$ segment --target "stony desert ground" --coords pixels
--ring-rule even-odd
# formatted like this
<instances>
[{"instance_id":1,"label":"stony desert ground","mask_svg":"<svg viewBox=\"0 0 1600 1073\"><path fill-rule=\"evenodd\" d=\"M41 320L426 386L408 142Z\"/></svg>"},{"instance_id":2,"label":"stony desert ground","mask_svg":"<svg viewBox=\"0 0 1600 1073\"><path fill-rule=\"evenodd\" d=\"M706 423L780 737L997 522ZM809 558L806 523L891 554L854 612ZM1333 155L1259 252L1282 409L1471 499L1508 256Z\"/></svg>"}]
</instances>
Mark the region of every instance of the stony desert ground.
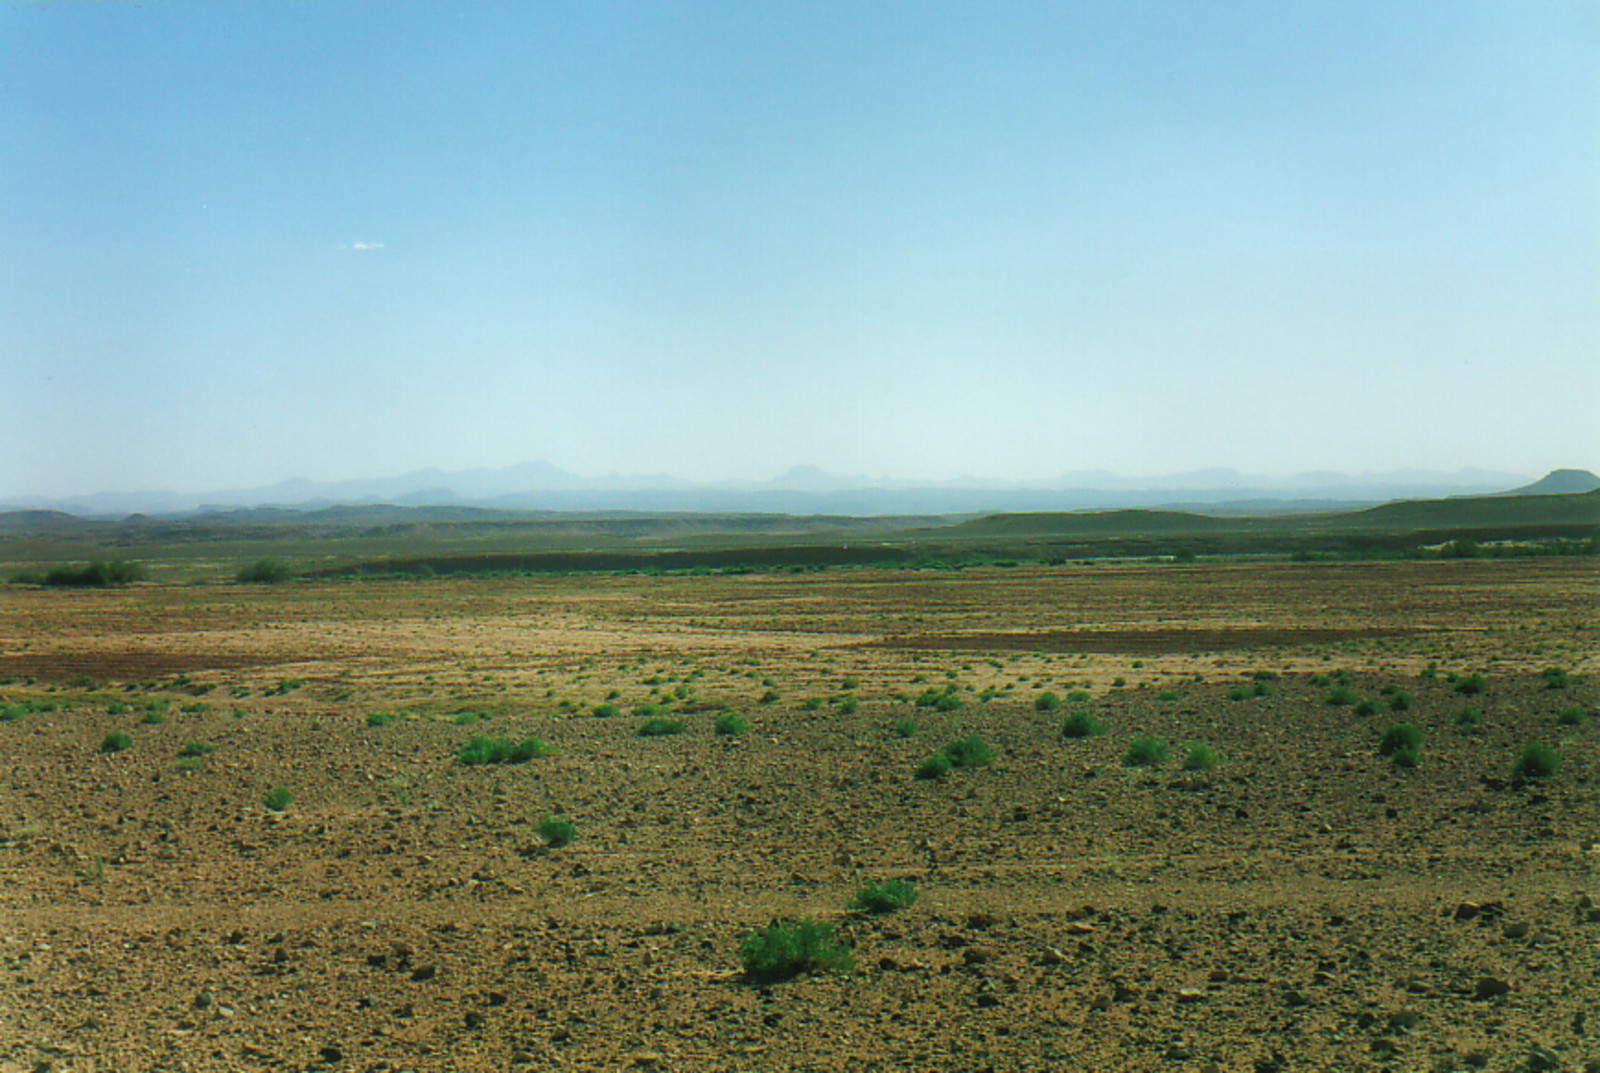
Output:
<instances>
[{"instance_id":1,"label":"stony desert ground","mask_svg":"<svg viewBox=\"0 0 1600 1073\"><path fill-rule=\"evenodd\" d=\"M938 572L857 570L699 577L593 576L0 591L0 1071L275 1070L1563 1070L1600 1070L1600 702L1596 567L1591 559L1383 564L1108 563ZM771 981L744 973L740 944L771 921L832 924L854 967ZM547 753L515 763L463 763L470 739L541 740ZM925 779L916 769L951 743L978 735L993 758ZM893 913L851 908L862 886L892 879L913 884L917 900ZM1383 756L1379 739L1396 722L1421 732L1416 753ZM1556 752L1555 772L1524 778L1513 769L1529 744ZM1151 736L1171 746L1155 764L1126 764L1129 746ZM568 819L572 841L553 846L540 821ZM682 733L641 736L649 717L682 722ZM1194 744L1210 745L1217 763L1184 771ZM1064 737L1068 719L1104 732Z\"/></svg>"}]
</instances>

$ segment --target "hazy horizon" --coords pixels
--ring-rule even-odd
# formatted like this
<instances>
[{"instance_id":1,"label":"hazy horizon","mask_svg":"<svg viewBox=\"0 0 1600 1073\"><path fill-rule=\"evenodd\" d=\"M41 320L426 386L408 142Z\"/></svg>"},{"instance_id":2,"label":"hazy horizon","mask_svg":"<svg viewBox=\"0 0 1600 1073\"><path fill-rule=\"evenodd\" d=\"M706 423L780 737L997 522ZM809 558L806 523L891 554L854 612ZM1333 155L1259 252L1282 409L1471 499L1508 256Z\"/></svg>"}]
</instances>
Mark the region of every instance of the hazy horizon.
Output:
<instances>
[{"instance_id":1,"label":"hazy horizon","mask_svg":"<svg viewBox=\"0 0 1600 1073\"><path fill-rule=\"evenodd\" d=\"M795 466L906 480L1038 480L1096 468L1134 477L1223 467L1259 474L1484 469L1535 476L1600 460L1600 202L1600 21L1589 4L952 3L800 4L277 2L0 3L1 117L11 150L0 183L0 497L238 488L516 465L539 459L580 475L668 473L691 481L766 480Z\"/></svg>"}]
</instances>

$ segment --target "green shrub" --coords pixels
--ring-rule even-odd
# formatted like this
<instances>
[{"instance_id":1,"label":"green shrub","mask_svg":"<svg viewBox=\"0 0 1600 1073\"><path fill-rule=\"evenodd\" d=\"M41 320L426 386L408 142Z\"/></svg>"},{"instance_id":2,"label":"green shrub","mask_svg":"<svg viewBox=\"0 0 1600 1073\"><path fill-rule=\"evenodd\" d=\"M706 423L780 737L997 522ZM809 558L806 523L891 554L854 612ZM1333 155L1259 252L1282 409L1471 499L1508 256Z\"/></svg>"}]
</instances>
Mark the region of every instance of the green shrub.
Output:
<instances>
[{"instance_id":1,"label":"green shrub","mask_svg":"<svg viewBox=\"0 0 1600 1073\"><path fill-rule=\"evenodd\" d=\"M1394 749L1388 754L1392 764L1397 768L1410 770L1417 767L1420 762L1421 756L1419 749L1407 746L1401 746Z\"/></svg>"},{"instance_id":2,"label":"green shrub","mask_svg":"<svg viewBox=\"0 0 1600 1073\"><path fill-rule=\"evenodd\" d=\"M269 790L263 797L262 802L265 808L271 811L280 812L287 810L293 800L292 795L285 787L278 786Z\"/></svg>"},{"instance_id":3,"label":"green shrub","mask_svg":"<svg viewBox=\"0 0 1600 1073\"><path fill-rule=\"evenodd\" d=\"M523 763L536 758L553 755L554 750L536 737L530 736L519 741L473 736L457 750L457 760L464 765L507 764Z\"/></svg>"},{"instance_id":4,"label":"green shrub","mask_svg":"<svg viewBox=\"0 0 1600 1073\"><path fill-rule=\"evenodd\" d=\"M1392 756L1397 750L1406 749L1414 752L1420 748L1423 742L1424 736L1420 728L1410 723L1395 723L1386 728L1381 735L1378 748L1381 755Z\"/></svg>"},{"instance_id":5,"label":"green shrub","mask_svg":"<svg viewBox=\"0 0 1600 1073\"><path fill-rule=\"evenodd\" d=\"M179 756L185 758L197 758L205 756L214 751L214 746L206 742L200 741L191 741L184 744L179 751Z\"/></svg>"},{"instance_id":6,"label":"green shrub","mask_svg":"<svg viewBox=\"0 0 1600 1073\"><path fill-rule=\"evenodd\" d=\"M951 772L953 764L944 754L934 754L922 760L913 771L917 779L928 780L943 778Z\"/></svg>"},{"instance_id":7,"label":"green shrub","mask_svg":"<svg viewBox=\"0 0 1600 1073\"><path fill-rule=\"evenodd\" d=\"M1520 779L1532 779L1548 777L1554 774L1559 765L1559 755L1556 750L1541 744L1532 743L1525 746L1513 767L1513 775Z\"/></svg>"},{"instance_id":8,"label":"green shrub","mask_svg":"<svg viewBox=\"0 0 1600 1073\"><path fill-rule=\"evenodd\" d=\"M747 722L741 715L734 713L724 713L717 716L714 722L714 733L720 736L735 736L745 733L748 728Z\"/></svg>"},{"instance_id":9,"label":"green shrub","mask_svg":"<svg viewBox=\"0 0 1600 1073\"><path fill-rule=\"evenodd\" d=\"M1052 691L1045 691L1037 696L1034 701L1034 708L1038 711L1052 711L1058 709L1061 705L1061 698Z\"/></svg>"},{"instance_id":10,"label":"green shrub","mask_svg":"<svg viewBox=\"0 0 1600 1073\"><path fill-rule=\"evenodd\" d=\"M1090 692L1081 689L1068 692L1064 700L1070 703L1083 703L1089 701L1091 698Z\"/></svg>"},{"instance_id":11,"label":"green shrub","mask_svg":"<svg viewBox=\"0 0 1600 1073\"><path fill-rule=\"evenodd\" d=\"M1104 724L1085 711L1080 710L1067 716L1063 723L1061 734L1063 738L1073 739L1078 738L1083 738L1104 733L1106 728Z\"/></svg>"},{"instance_id":12,"label":"green shrub","mask_svg":"<svg viewBox=\"0 0 1600 1073\"><path fill-rule=\"evenodd\" d=\"M1569 684L1569 675L1565 669L1557 666L1549 666L1540 672L1547 689L1566 689Z\"/></svg>"},{"instance_id":13,"label":"green shrub","mask_svg":"<svg viewBox=\"0 0 1600 1073\"><path fill-rule=\"evenodd\" d=\"M1358 716L1369 716L1376 714L1377 706L1371 699L1362 699L1353 707L1353 713Z\"/></svg>"},{"instance_id":14,"label":"green shrub","mask_svg":"<svg viewBox=\"0 0 1600 1073\"><path fill-rule=\"evenodd\" d=\"M1556 720L1558 725L1565 726L1576 726L1581 724L1585 721L1586 713L1581 707L1566 707L1559 712Z\"/></svg>"},{"instance_id":15,"label":"green shrub","mask_svg":"<svg viewBox=\"0 0 1600 1073\"><path fill-rule=\"evenodd\" d=\"M609 718L618 716L620 712L616 705L608 702L603 702L595 707L592 711L593 716L604 718Z\"/></svg>"},{"instance_id":16,"label":"green shrub","mask_svg":"<svg viewBox=\"0 0 1600 1073\"><path fill-rule=\"evenodd\" d=\"M1412 706L1412 698L1404 691L1396 690L1389 697L1389 707L1392 712L1401 712L1409 710Z\"/></svg>"},{"instance_id":17,"label":"green shrub","mask_svg":"<svg viewBox=\"0 0 1600 1073\"><path fill-rule=\"evenodd\" d=\"M1129 744L1123 756L1123 765L1133 767L1142 767L1157 766L1165 760L1170 749L1166 741L1158 737L1150 736L1141 736L1133 739Z\"/></svg>"},{"instance_id":18,"label":"green shrub","mask_svg":"<svg viewBox=\"0 0 1600 1073\"><path fill-rule=\"evenodd\" d=\"M0 722L15 722L20 720L29 712L25 705L14 703L0 704Z\"/></svg>"},{"instance_id":19,"label":"green shrub","mask_svg":"<svg viewBox=\"0 0 1600 1073\"><path fill-rule=\"evenodd\" d=\"M1463 707L1454 719L1454 723L1460 733L1475 733L1481 725L1481 714L1474 708L1469 706Z\"/></svg>"},{"instance_id":20,"label":"green shrub","mask_svg":"<svg viewBox=\"0 0 1600 1073\"><path fill-rule=\"evenodd\" d=\"M558 848L568 845L576 836L576 826L565 817L558 815L550 815L543 818L538 824L537 831L549 846Z\"/></svg>"},{"instance_id":21,"label":"green shrub","mask_svg":"<svg viewBox=\"0 0 1600 1073\"><path fill-rule=\"evenodd\" d=\"M1156 696L1156 700L1160 702L1175 702L1181 700L1181 696L1178 692L1172 691L1163 691Z\"/></svg>"},{"instance_id":22,"label":"green shrub","mask_svg":"<svg viewBox=\"0 0 1600 1073\"><path fill-rule=\"evenodd\" d=\"M235 581L241 583L274 584L289 580L294 575L287 564L275 559L263 558L243 566L235 573Z\"/></svg>"},{"instance_id":23,"label":"green shrub","mask_svg":"<svg viewBox=\"0 0 1600 1073\"><path fill-rule=\"evenodd\" d=\"M1230 689L1228 695L1228 699L1232 701L1243 701L1249 697L1249 692L1245 687L1240 686Z\"/></svg>"},{"instance_id":24,"label":"green shrub","mask_svg":"<svg viewBox=\"0 0 1600 1073\"><path fill-rule=\"evenodd\" d=\"M637 731L637 736L646 737L669 736L685 733L687 726L683 721L662 716L654 716L645 720L639 727Z\"/></svg>"},{"instance_id":25,"label":"green shrub","mask_svg":"<svg viewBox=\"0 0 1600 1073\"><path fill-rule=\"evenodd\" d=\"M936 710L943 712L958 711L963 705L963 701L957 694L947 691L939 696L933 705Z\"/></svg>"},{"instance_id":26,"label":"green shrub","mask_svg":"<svg viewBox=\"0 0 1600 1073\"><path fill-rule=\"evenodd\" d=\"M828 972L847 972L854 968L854 958L848 945L837 939L830 924L808 920L795 922L774 922L764 929L748 934L739 945L739 956L747 979L756 983L773 983L807 973Z\"/></svg>"},{"instance_id":27,"label":"green shrub","mask_svg":"<svg viewBox=\"0 0 1600 1073\"><path fill-rule=\"evenodd\" d=\"M1186 771L1205 771L1212 770L1220 764L1222 758L1212 746L1202 743L1195 743L1188 746L1182 769Z\"/></svg>"},{"instance_id":28,"label":"green shrub","mask_svg":"<svg viewBox=\"0 0 1600 1073\"><path fill-rule=\"evenodd\" d=\"M1483 675L1475 673L1459 677L1455 683L1455 688L1458 693L1469 696L1482 694L1486 688L1486 682Z\"/></svg>"},{"instance_id":29,"label":"green shrub","mask_svg":"<svg viewBox=\"0 0 1600 1073\"><path fill-rule=\"evenodd\" d=\"M915 736L918 731L915 721L906 717L895 719L891 726L897 737L908 738Z\"/></svg>"},{"instance_id":30,"label":"green shrub","mask_svg":"<svg viewBox=\"0 0 1600 1073\"><path fill-rule=\"evenodd\" d=\"M807 712L819 710L822 706L822 702L821 698L815 697L809 697L802 702L799 707L800 711Z\"/></svg>"},{"instance_id":31,"label":"green shrub","mask_svg":"<svg viewBox=\"0 0 1600 1073\"><path fill-rule=\"evenodd\" d=\"M1273 690L1271 685L1267 681L1258 680L1251 686L1251 695L1256 698L1262 698L1272 695Z\"/></svg>"},{"instance_id":32,"label":"green shrub","mask_svg":"<svg viewBox=\"0 0 1600 1073\"><path fill-rule=\"evenodd\" d=\"M104 753L111 753L123 751L132 745L132 739L127 733L120 731L114 731L105 735L100 744L100 751Z\"/></svg>"},{"instance_id":33,"label":"green shrub","mask_svg":"<svg viewBox=\"0 0 1600 1073\"><path fill-rule=\"evenodd\" d=\"M838 705L838 709L841 714L854 714L858 709L858 702L856 696L847 694L840 699Z\"/></svg>"},{"instance_id":34,"label":"green shrub","mask_svg":"<svg viewBox=\"0 0 1600 1073\"><path fill-rule=\"evenodd\" d=\"M980 735L974 734L964 738L953 740L944 747L943 754L955 768L973 768L988 765L993 759L993 751Z\"/></svg>"},{"instance_id":35,"label":"green shrub","mask_svg":"<svg viewBox=\"0 0 1600 1073\"><path fill-rule=\"evenodd\" d=\"M903 880L891 880L880 883L870 882L859 889L851 904L852 908L874 914L884 914L908 907L914 903L919 893L913 884Z\"/></svg>"},{"instance_id":36,"label":"green shrub","mask_svg":"<svg viewBox=\"0 0 1600 1073\"><path fill-rule=\"evenodd\" d=\"M759 698L758 703L764 705L772 704L780 699L780 694L774 689L769 688Z\"/></svg>"},{"instance_id":37,"label":"green shrub","mask_svg":"<svg viewBox=\"0 0 1600 1073\"><path fill-rule=\"evenodd\" d=\"M395 712L369 712L365 718L365 725L369 727L381 727L390 725L400 718Z\"/></svg>"},{"instance_id":38,"label":"green shrub","mask_svg":"<svg viewBox=\"0 0 1600 1073\"><path fill-rule=\"evenodd\" d=\"M1357 695L1346 685L1337 685L1330 690L1326 697L1326 703L1333 706L1343 706L1357 703Z\"/></svg>"},{"instance_id":39,"label":"green shrub","mask_svg":"<svg viewBox=\"0 0 1600 1073\"><path fill-rule=\"evenodd\" d=\"M49 569L43 580L44 585L66 587L102 587L127 584L142 579L145 573L139 565L120 560L108 562L94 561L80 567L63 565Z\"/></svg>"}]
</instances>

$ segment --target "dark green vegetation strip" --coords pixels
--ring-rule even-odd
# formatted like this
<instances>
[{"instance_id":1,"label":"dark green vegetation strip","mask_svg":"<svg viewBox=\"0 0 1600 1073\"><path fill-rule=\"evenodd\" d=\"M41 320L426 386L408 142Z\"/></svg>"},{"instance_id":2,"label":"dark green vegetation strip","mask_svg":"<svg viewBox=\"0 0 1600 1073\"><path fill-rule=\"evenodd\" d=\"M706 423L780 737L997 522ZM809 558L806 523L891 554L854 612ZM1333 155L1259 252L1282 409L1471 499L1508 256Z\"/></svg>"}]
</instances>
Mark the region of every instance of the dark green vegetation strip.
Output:
<instances>
[{"instance_id":1,"label":"dark green vegetation strip","mask_svg":"<svg viewBox=\"0 0 1600 1073\"><path fill-rule=\"evenodd\" d=\"M520 554L494 554L405 558L334 568L313 574L319 577L345 577L371 575L425 575L518 574L642 571L726 570L746 568L811 567L845 565L889 565L907 562L908 554L903 548L880 545L818 545L632 552L624 551L585 551Z\"/></svg>"}]
</instances>

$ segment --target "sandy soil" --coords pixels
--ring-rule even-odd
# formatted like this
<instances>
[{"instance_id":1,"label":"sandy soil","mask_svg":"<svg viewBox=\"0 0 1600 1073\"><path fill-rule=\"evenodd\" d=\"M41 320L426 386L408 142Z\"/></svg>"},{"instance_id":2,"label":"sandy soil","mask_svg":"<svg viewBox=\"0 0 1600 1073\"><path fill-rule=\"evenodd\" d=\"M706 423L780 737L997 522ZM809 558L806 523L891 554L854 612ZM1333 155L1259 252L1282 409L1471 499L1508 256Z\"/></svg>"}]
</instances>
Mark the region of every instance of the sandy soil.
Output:
<instances>
[{"instance_id":1,"label":"sandy soil","mask_svg":"<svg viewBox=\"0 0 1600 1073\"><path fill-rule=\"evenodd\" d=\"M135 588L105 593L0 590L0 741L0 1070L1046 1070L1600 1069L1600 749L1595 569L1579 560L1357 566L1112 565L935 573L837 571L819 574ZM856 970L759 985L743 978L737 948L750 930L791 917L831 921L854 948ZM511 765L463 765L455 752L472 735L542 738L555 754ZM994 748L991 764L921 780L913 769L952 739L976 732ZM921 896L902 912L875 916L848 910L862 883L908 879ZM1403 720L1426 735L1416 769L1400 770L1376 748L1383 729ZM1518 781L1512 763L1529 742L1560 750L1554 776ZM1173 753L1155 768L1122 763L1130 740L1162 736ZM680 736L639 737L645 703L687 723ZM536 828L551 813L571 818L577 839L552 849ZM1082 709L1105 725L1105 734L1064 740L1062 718ZM1179 770L1193 741L1223 754L1213 771ZM950 686L959 708L917 707L915 697ZM743 715L745 734L713 734L723 713ZM1328 703L1342 670L1355 705ZM262 798L281 785L293 802L276 812ZM1570 672L1558 689L1539 673L1552 665ZM130 747L101 750L119 730Z\"/></svg>"}]
</instances>

